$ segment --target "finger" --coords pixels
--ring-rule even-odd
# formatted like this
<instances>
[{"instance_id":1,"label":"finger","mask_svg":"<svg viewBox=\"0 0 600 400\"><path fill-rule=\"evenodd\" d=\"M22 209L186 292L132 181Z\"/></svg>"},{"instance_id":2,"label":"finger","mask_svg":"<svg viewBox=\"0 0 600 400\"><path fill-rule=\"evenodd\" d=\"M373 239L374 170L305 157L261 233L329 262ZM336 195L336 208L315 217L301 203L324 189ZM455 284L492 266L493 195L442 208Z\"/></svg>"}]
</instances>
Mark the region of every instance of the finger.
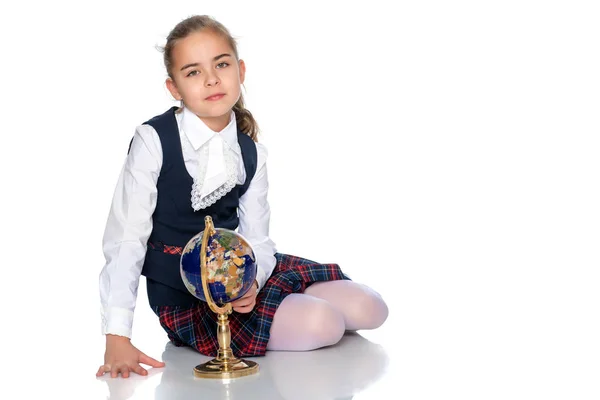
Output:
<instances>
[{"instance_id":1,"label":"finger","mask_svg":"<svg viewBox=\"0 0 600 400\"><path fill-rule=\"evenodd\" d=\"M236 307L232 308L234 309L234 311L241 313L249 313L254 308L255 304L253 301L251 304L243 306Z\"/></svg>"},{"instance_id":2,"label":"finger","mask_svg":"<svg viewBox=\"0 0 600 400\"><path fill-rule=\"evenodd\" d=\"M251 297L244 297L239 299L232 303L232 306L238 307L243 306L247 306L255 302L255 297L253 296Z\"/></svg>"},{"instance_id":3,"label":"finger","mask_svg":"<svg viewBox=\"0 0 600 400\"><path fill-rule=\"evenodd\" d=\"M164 367L165 363L150 357L143 353L142 352L139 358L139 361L147 365L154 367Z\"/></svg>"},{"instance_id":4,"label":"finger","mask_svg":"<svg viewBox=\"0 0 600 400\"><path fill-rule=\"evenodd\" d=\"M118 377L119 373L121 373L121 376L128 369L127 365L123 363L119 363L119 364L112 365L112 367L110 371L111 373L111 377L114 378Z\"/></svg>"},{"instance_id":5,"label":"finger","mask_svg":"<svg viewBox=\"0 0 600 400\"><path fill-rule=\"evenodd\" d=\"M100 366L96 374L97 377L103 376L105 372L109 372L110 370L110 365L107 364L105 365Z\"/></svg>"},{"instance_id":6,"label":"finger","mask_svg":"<svg viewBox=\"0 0 600 400\"><path fill-rule=\"evenodd\" d=\"M234 302L231 303L234 308L238 307L242 307L247 305L249 303L244 299L239 299Z\"/></svg>"},{"instance_id":7,"label":"finger","mask_svg":"<svg viewBox=\"0 0 600 400\"><path fill-rule=\"evenodd\" d=\"M134 364L136 365L132 366L132 370L138 374L144 376L148 374L147 370L143 368L143 367L138 364Z\"/></svg>"},{"instance_id":8,"label":"finger","mask_svg":"<svg viewBox=\"0 0 600 400\"><path fill-rule=\"evenodd\" d=\"M232 302L231 303L232 307L234 308L239 307L242 303L242 299L237 299L239 300L236 300Z\"/></svg>"},{"instance_id":9,"label":"finger","mask_svg":"<svg viewBox=\"0 0 600 400\"><path fill-rule=\"evenodd\" d=\"M240 298L231 303L233 307L234 306L238 306L244 304L248 302L248 300L251 300L251 297L248 296L244 296Z\"/></svg>"},{"instance_id":10,"label":"finger","mask_svg":"<svg viewBox=\"0 0 600 400\"><path fill-rule=\"evenodd\" d=\"M232 307L235 309L243 309L252 305L252 302L241 302L234 305L232 303Z\"/></svg>"},{"instance_id":11,"label":"finger","mask_svg":"<svg viewBox=\"0 0 600 400\"><path fill-rule=\"evenodd\" d=\"M128 366L123 366L121 369L121 374L123 378L128 378L130 374L130 370Z\"/></svg>"}]
</instances>

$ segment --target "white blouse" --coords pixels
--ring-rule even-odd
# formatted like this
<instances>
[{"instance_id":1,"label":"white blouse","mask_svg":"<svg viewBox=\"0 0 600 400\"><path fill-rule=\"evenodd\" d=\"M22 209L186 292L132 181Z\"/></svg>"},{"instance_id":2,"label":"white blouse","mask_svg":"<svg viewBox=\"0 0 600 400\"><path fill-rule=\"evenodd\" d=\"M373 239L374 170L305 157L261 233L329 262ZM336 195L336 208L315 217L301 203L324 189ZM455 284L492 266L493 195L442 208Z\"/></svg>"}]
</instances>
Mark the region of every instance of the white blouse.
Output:
<instances>
[{"instance_id":1,"label":"white blouse","mask_svg":"<svg viewBox=\"0 0 600 400\"><path fill-rule=\"evenodd\" d=\"M141 272L145 257L147 241L152 231L152 215L156 207L157 195L156 185L162 165L162 149L160 139L154 128L148 125L140 125L136 129L132 143L117 183L103 238L103 249L106 261L99 278L101 303L102 333L131 337L133 318ZM235 115L232 110L229 124L220 132L214 132L199 118L185 107L182 112L176 114L186 169L194 179L194 187L189 189L194 209L206 208L230 190L234 179L237 185L245 183L246 175L240 147L237 140L237 128ZM264 145L257 143L257 170L245 194L240 198L238 210L239 218L238 232L250 242L256 255L258 267L257 278L260 290L275 268L275 244L269 237L270 208L267 200L268 184L266 161L268 153Z\"/></svg>"}]
</instances>

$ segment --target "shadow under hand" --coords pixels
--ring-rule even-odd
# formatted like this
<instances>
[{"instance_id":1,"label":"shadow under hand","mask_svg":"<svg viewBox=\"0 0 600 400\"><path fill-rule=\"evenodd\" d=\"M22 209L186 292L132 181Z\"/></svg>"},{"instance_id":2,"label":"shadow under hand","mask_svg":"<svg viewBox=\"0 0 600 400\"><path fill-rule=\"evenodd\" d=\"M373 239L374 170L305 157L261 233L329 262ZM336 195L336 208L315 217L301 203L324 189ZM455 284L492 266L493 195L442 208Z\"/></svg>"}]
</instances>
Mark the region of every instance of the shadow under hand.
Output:
<instances>
[{"instance_id":1,"label":"shadow under hand","mask_svg":"<svg viewBox=\"0 0 600 400\"><path fill-rule=\"evenodd\" d=\"M256 361L260 368L257 374L241 378L225 380L195 378L193 372L195 366L211 359L189 348L178 348L168 342L162 357L167 367L161 368L163 375L155 393L155 400L171 400L193 398L212 399L284 399L288 400L305 399L315 400L324 399L349 398L365 389L381 378L387 369L389 359L384 349L380 345L373 343L356 333L346 333L340 342L333 346L312 351L302 352L268 351L265 357L246 357L245 359Z\"/></svg>"}]
</instances>

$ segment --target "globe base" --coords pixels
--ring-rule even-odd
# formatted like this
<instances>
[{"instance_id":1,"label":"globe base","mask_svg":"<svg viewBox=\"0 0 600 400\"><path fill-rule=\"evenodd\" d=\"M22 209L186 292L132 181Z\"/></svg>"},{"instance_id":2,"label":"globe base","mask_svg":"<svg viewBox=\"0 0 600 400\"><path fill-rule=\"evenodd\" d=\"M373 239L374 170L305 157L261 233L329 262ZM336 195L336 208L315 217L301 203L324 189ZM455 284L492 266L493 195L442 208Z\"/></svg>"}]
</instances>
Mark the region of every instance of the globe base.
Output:
<instances>
[{"instance_id":1,"label":"globe base","mask_svg":"<svg viewBox=\"0 0 600 400\"><path fill-rule=\"evenodd\" d=\"M235 358L225 361L216 358L205 363L198 365L194 368L194 376L198 378L227 379L237 378L254 374L258 372L259 368L258 364L256 362Z\"/></svg>"},{"instance_id":2,"label":"globe base","mask_svg":"<svg viewBox=\"0 0 600 400\"><path fill-rule=\"evenodd\" d=\"M194 369L194 373L195 377L201 378L224 379L237 378L254 374L259 371L259 367L256 362L239 359L233 355L230 345L231 337L228 318L228 315L231 311L231 304L227 304L222 313L219 313L217 318L218 322L217 334L219 346L217 353L217 357L205 363L197 365Z\"/></svg>"}]
</instances>

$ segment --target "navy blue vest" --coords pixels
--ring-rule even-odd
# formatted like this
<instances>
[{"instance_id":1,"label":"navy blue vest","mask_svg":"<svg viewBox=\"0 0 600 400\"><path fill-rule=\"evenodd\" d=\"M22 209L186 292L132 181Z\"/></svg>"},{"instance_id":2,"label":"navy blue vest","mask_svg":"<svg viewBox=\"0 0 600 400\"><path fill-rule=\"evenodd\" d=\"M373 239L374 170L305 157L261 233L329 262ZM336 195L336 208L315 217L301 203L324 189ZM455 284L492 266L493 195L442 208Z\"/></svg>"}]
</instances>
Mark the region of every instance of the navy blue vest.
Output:
<instances>
[{"instance_id":1,"label":"navy blue vest","mask_svg":"<svg viewBox=\"0 0 600 400\"><path fill-rule=\"evenodd\" d=\"M163 155L163 163L157 183L158 193L156 207L152 217L153 227L149 240L154 246L148 246L142 272L147 279L148 298L151 306L190 306L200 301L190 294L184 285L180 273L180 255L163 253L163 245L183 247L194 236L205 229L204 217L210 215L216 228L223 228L234 230L238 227L238 206L240 197L246 192L257 168L257 150L253 140L238 129L237 136L241 150L246 173L245 184L235 186L230 192L206 209L194 211L191 204L191 192L193 181L185 166L175 112L178 107L173 107L163 114L155 117L144 123L154 127L160 139Z\"/></svg>"}]
</instances>

